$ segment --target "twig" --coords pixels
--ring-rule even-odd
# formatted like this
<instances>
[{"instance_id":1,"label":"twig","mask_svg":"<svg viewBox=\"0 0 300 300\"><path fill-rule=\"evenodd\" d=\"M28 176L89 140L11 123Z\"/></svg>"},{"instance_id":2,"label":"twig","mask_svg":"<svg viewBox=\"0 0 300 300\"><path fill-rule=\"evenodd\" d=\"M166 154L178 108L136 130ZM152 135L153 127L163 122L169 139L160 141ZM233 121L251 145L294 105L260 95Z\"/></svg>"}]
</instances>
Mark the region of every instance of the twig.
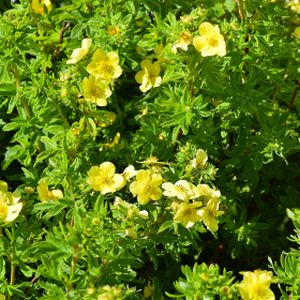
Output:
<instances>
[{"instance_id":1,"label":"twig","mask_svg":"<svg viewBox=\"0 0 300 300\"><path fill-rule=\"evenodd\" d=\"M292 93L290 103L289 101L288 110L290 113L293 108L295 104L297 96L297 94L300 88L300 80L297 80L296 85Z\"/></svg>"},{"instance_id":2,"label":"twig","mask_svg":"<svg viewBox=\"0 0 300 300\"><path fill-rule=\"evenodd\" d=\"M243 0L236 0L237 6L238 6L238 10L241 21L245 20L244 19L244 13Z\"/></svg>"}]
</instances>

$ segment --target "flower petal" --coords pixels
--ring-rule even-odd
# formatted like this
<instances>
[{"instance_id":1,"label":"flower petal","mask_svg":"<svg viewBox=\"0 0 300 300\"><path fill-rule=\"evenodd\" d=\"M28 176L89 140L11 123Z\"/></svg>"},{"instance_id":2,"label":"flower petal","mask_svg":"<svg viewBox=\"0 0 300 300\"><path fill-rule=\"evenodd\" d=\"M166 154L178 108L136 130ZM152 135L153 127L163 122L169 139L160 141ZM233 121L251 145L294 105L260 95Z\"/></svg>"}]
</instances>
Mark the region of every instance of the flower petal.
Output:
<instances>
[{"instance_id":1,"label":"flower petal","mask_svg":"<svg viewBox=\"0 0 300 300\"><path fill-rule=\"evenodd\" d=\"M216 33L216 30L218 30L218 26L216 24L217 28L210 23L208 22L204 22L201 24L200 25L198 30L201 35L211 35Z\"/></svg>"}]
</instances>

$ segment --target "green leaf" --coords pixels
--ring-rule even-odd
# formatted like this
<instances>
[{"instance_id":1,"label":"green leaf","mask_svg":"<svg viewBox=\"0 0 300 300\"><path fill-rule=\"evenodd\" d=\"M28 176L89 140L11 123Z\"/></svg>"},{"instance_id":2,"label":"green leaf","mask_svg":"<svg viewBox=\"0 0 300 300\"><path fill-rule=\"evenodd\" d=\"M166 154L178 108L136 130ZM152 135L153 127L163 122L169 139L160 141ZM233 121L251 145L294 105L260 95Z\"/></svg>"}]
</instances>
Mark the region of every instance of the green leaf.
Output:
<instances>
[{"instance_id":1,"label":"green leaf","mask_svg":"<svg viewBox=\"0 0 300 300\"><path fill-rule=\"evenodd\" d=\"M46 126L45 131L46 131L55 135L63 135L65 132L65 127L60 125L51 125L47 127Z\"/></svg>"},{"instance_id":2,"label":"green leaf","mask_svg":"<svg viewBox=\"0 0 300 300\"><path fill-rule=\"evenodd\" d=\"M46 150L38 154L35 161L35 164L37 164L41 162L47 158L55 154L58 150L59 149L52 150L53 149L49 150Z\"/></svg>"},{"instance_id":3,"label":"green leaf","mask_svg":"<svg viewBox=\"0 0 300 300\"><path fill-rule=\"evenodd\" d=\"M235 9L236 5L236 1L234 0L225 0L224 5L225 3L225 6L229 12L231 12Z\"/></svg>"},{"instance_id":4,"label":"green leaf","mask_svg":"<svg viewBox=\"0 0 300 300\"><path fill-rule=\"evenodd\" d=\"M20 127L20 124L16 122L10 122L3 126L2 130L5 131L10 131L15 130Z\"/></svg>"},{"instance_id":5,"label":"green leaf","mask_svg":"<svg viewBox=\"0 0 300 300\"><path fill-rule=\"evenodd\" d=\"M173 227L174 222L172 221L174 220L170 220L165 222L159 227L161 228L159 228L157 233L160 233L168 229L169 228Z\"/></svg>"},{"instance_id":6,"label":"green leaf","mask_svg":"<svg viewBox=\"0 0 300 300\"><path fill-rule=\"evenodd\" d=\"M257 153L254 159L254 168L257 172L258 171L262 168L264 156L262 154L258 153L258 155Z\"/></svg>"},{"instance_id":7,"label":"green leaf","mask_svg":"<svg viewBox=\"0 0 300 300\"><path fill-rule=\"evenodd\" d=\"M0 83L0 97L1 95L4 96L12 96L16 94L16 88L15 83L7 82L2 82L4 83Z\"/></svg>"},{"instance_id":8,"label":"green leaf","mask_svg":"<svg viewBox=\"0 0 300 300\"><path fill-rule=\"evenodd\" d=\"M19 159L24 153L26 150L27 149L20 145L16 145L12 147L7 147L7 152L6 150L4 161L2 162L2 166L3 170L6 170L10 164L11 164L13 160Z\"/></svg>"}]
</instances>

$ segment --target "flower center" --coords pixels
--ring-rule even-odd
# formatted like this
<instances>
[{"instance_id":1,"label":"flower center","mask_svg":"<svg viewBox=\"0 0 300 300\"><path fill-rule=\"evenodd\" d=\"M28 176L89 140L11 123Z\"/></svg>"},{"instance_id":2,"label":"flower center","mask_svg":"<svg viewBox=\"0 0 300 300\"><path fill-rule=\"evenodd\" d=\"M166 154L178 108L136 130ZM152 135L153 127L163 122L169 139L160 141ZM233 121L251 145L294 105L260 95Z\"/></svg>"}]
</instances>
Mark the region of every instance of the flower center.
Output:
<instances>
[{"instance_id":1,"label":"flower center","mask_svg":"<svg viewBox=\"0 0 300 300\"><path fill-rule=\"evenodd\" d=\"M183 216L185 217L189 217L192 213L193 212L193 208L189 207L187 208L185 208L183 212Z\"/></svg>"},{"instance_id":2,"label":"flower center","mask_svg":"<svg viewBox=\"0 0 300 300\"><path fill-rule=\"evenodd\" d=\"M209 45L212 47L216 47L218 44L218 39L217 39L214 37L210 37L208 41Z\"/></svg>"},{"instance_id":3,"label":"flower center","mask_svg":"<svg viewBox=\"0 0 300 300\"><path fill-rule=\"evenodd\" d=\"M93 96L97 96L99 91L98 92L99 89L98 88L94 86L94 87L91 88L91 91L90 91Z\"/></svg>"},{"instance_id":4,"label":"flower center","mask_svg":"<svg viewBox=\"0 0 300 300\"><path fill-rule=\"evenodd\" d=\"M103 72L112 74L114 70L114 68L112 66L105 62L105 64L104 62L102 66Z\"/></svg>"},{"instance_id":5,"label":"flower center","mask_svg":"<svg viewBox=\"0 0 300 300\"><path fill-rule=\"evenodd\" d=\"M6 204L0 203L0 219L2 220L6 219L8 210L8 208Z\"/></svg>"}]
</instances>

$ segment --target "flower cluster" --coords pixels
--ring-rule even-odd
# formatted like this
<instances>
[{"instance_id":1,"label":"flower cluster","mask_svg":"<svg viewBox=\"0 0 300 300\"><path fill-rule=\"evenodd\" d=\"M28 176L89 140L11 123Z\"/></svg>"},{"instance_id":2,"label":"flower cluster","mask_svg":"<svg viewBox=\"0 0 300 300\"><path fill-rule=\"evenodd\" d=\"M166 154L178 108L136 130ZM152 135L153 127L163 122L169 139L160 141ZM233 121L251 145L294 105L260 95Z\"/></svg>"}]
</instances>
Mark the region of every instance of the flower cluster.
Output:
<instances>
[{"instance_id":1,"label":"flower cluster","mask_svg":"<svg viewBox=\"0 0 300 300\"><path fill-rule=\"evenodd\" d=\"M22 208L23 205L20 201L19 203L20 197L16 192L12 193L8 191L8 184L0 179L0 223L8 223L14 221L18 216Z\"/></svg>"},{"instance_id":2,"label":"flower cluster","mask_svg":"<svg viewBox=\"0 0 300 300\"><path fill-rule=\"evenodd\" d=\"M176 41L171 48L171 53L176 54L179 49L186 51L188 50L188 46L193 43L196 50L204 57L217 55L220 56L226 56L226 46L224 38L221 33L218 25L213 25L208 22L204 22L200 25L198 30L200 35L193 37L192 33L188 30L182 31ZM162 44L159 44L154 50L156 55L157 61L153 62L148 59L144 59L141 63L141 70L136 74L135 79L140 85L139 88L143 93L145 93L152 88L160 86L162 82L161 76L159 75L161 70L160 63L169 63L168 59L163 58L162 54L164 49Z\"/></svg>"},{"instance_id":3,"label":"flower cluster","mask_svg":"<svg viewBox=\"0 0 300 300\"><path fill-rule=\"evenodd\" d=\"M103 49L99 48L94 52L91 62L87 66L87 71L90 75L89 77L85 77L82 82L82 90L85 101L95 104L102 107L107 105L107 98L111 97L112 92L110 86L114 79L118 78L122 74L122 70L119 64L119 57L116 52L112 51L106 53ZM72 51L71 58L67 62L67 64L75 64L88 54L90 48L92 43L92 39L87 38L83 39L81 48L78 48Z\"/></svg>"},{"instance_id":4,"label":"flower cluster","mask_svg":"<svg viewBox=\"0 0 300 300\"><path fill-rule=\"evenodd\" d=\"M88 172L88 177L87 181L94 190L98 191L102 194L114 193L123 188L134 176L134 180L129 184L129 190L134 197L137 197L137 202L142 205L146 205L151 201L158 201L164 196L172 200L169 206L172 210L174 216L173 220L177 223L181 223L188 229L198 222L203 222L209 231L214 232L218 230L218 223L217 218L225 212L219 209L221 201L221 195L220 191L212 188L206 184L198 184L197 186L186 180L180 180L174 183L168 182L164 182L162 175L162 170L156 157L151 157L142 163L152 166L146 169L135 170L133 166L129 166L124 170L122 174L117 174L115 166L110 162L105 162L98 166L92 166ZM126 210L127 217L138 216L142 218L148 218L148 213L145 211L140 212L136 206L125 201L117 197L113 206ZM192 161L192 167L200 169L204 167L208 159L207 154L204 150L200 149L196 153L195 157Z\"/></svg>"},{"instance_id":5,"label":"flower cluster","mask_svg":"<svg viewBox=\"0 0 300 300\"><path fill-rule=\"evenodd\" d=\"M187 30L181 33L178 39L172 47L172 52L177 54L177 49L179 48L184 51L188 51L188 46L192 43L197 51L200 52L203 57L210 56L219 55L217 56L222 56L226 55L226 46L223 35L220 34L220 30L218 25L213 25L208 22L204 22L199 25L198 31L200 35L198 35L193 38L191 32Z\"/></svg>"},{"instance_id":6,"label":"flower cluster","mask_svg":"<svg viewBox=\"0 0 300 300\"><path fill-rule=\"evenodd\" d=\"M256 270L253 272L248 271L246 272L240 272L243 276L243 281L238 285L238 289L240 293L243 300L257 300L262 299L271 300L275 300L275 294L271 291L270 286L272 282L275 282L273 275L271 271Z\"/></svg>"},{"instance_id":7,"label":"flower cluster","mask_svg":"<svg viewBox=\"0 0 300 300\"><path fill-rule=\"evenodd\" d=\"M217 231L218 229L217 217L223 214L223 211L219 211L220 201L220 191L211 188L206 184L200 184L196 186L193 184L185 180L179 180L174 184L170 182L163 183L162 187L164 190L163 195L167 197L174 198L171 207L174 212L174 221L182 223L187 228L192 227L196 222L203 221L208 230L212 232Z\"/></svg>"}]
</instances>

